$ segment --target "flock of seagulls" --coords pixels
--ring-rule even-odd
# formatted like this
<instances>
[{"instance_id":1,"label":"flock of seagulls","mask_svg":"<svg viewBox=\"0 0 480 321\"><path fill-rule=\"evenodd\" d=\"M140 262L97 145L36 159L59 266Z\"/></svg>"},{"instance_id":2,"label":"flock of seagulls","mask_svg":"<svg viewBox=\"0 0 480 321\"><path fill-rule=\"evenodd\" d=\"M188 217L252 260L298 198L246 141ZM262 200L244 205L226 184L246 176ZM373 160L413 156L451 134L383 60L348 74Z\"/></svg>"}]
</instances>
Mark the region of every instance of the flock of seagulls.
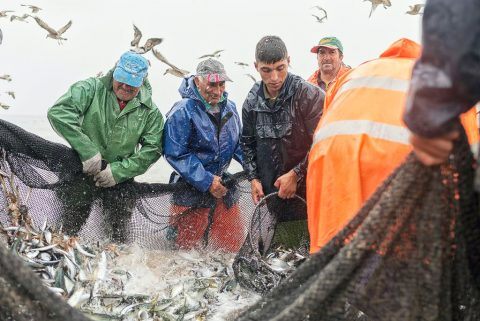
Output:
<instances>
[{"instance_id":1,"label":"flock of seagulls","mask_svg":"<svg viewBox=\"0 0 480 321\"><path fill-rule=\"evenodd\" d=\"M10 22L17 21L28 23L27 19L32 18L36 21L39 26L48 32L46 38L51 38L57 40L59 44L68 39L62 36L70 27L72 24L71 20L64 26L56 30L48 25L47 23L37 16L33 16L25 12L22 16L16 15L10 15ZM21 6L26 7L30 9L32 14L38 13L43 8L33 5L29 5L21 4ZM0 12L0 18L7 17L9 13L16 12L12 10L4 10Z\"/></svg>"},{"instance_id":2,"label":"flock of seagulls","mask_svg":"<svg viewBox=\"0 0 480 321\"><path fill-rule=\"evenodd\" d=\"M392 5L390 0L362 0L371 2L371 10L369 15L369 19L377 7L381 5L386 9ZM323 7L317 5L310 8L313 9L317 9L321 15L311 14L315 19L316 22L320 23L324 23L328 18L327 11ZM405 13L412 15L423 15L423 9L425 5L423 4L416 4L414 5L409 5L410 9Z\"/></svg>"},{"instance_id":3,"label":"flock of seagulls","mask_svg":"<svg viewBox=\"0 0 480 321\"><path fill-rule=\"evenodd\" d=\"M140 54L145 54L151 51L154 56L161 62L168 66L163 75L168 74L182 78L188 75L189 71L180 68L173 64L162 54L154 48L163 42L163 38L148 38L142 46L139 45L142 38L142 33L136 25L133 25L134 31L134 37L130 44L131 50ZM33 16L33 14L37 14L43 9L37 6L26 4L21 4L22 7L28 8L31 12L20 15L14 15L14 10L4 10L0 11L0 18L8 18L10 15L10 22L17 21L27 23L29 18L33 18L41 28L47 31L46 38L57 40L58 44L62 44L62 42L68 40L63 35L72 25L72 20L68 21L64 26L58 29L54 29L38 16ZM316 5L309 9L315 9L315 13L310 15L319 23L324 23L328 18L328 13L323 7ZM371 2L370 18L377 7L381 5L386 9L392 6L391 0L362 0ZM422 15L425 4L415 4L409 6L409 10L405 14L414 15ZM199 56L198 59L213 58L219 58L225 50L223 49ZM244 68L249 67L248 63L236 61L234 63L240 67ZM2 75L0 79L8 82L12 81L11 75ZM15 99L15 94L12 90L4 92ZM245 75L253 81L257 81L253 75L246 73ZM5 109L9 108L9 106L0 102L0 107ZM3 41L3 34L0 28L0 45ZM100 72L96 77L100 77L104 73Z\"/></svg>"},{"instance_id":4,"label":"flock of seagulls","mask_svg":"<svg viewBox=\"0 0 480 321\"><path fill-rule=\"evenodd\" d=\"M381 5L386 9L392 6L391 1L389 0L363 0L366 1L370 1L371 3L371 10L369 15L369 19L370 18L372 14L379 5ZM423 11L422 10L425 5L423 4L414 4L416 5L412 5L408 6L410 7L409 11L406 12L406 14L415 15L423 15Z\"/></svg>"},{"instance_id":5,"label":"flock of seagulls","mask_svg":"<svg viewBox=\"0 0 480 321\"><path fill-rule=\"evenodd\" d=\"M5 80L3 81L11 82L12 80L11 76L7 74L3 74L5 75L0 76L0 80ZM15 93L12 91L6 91L5 93L12 97L13 99L17 98L15 96ZM5 110L10 108L10 106L1 102L0 103L0 108L6 109Z\"/></svg>"}]
</instances>

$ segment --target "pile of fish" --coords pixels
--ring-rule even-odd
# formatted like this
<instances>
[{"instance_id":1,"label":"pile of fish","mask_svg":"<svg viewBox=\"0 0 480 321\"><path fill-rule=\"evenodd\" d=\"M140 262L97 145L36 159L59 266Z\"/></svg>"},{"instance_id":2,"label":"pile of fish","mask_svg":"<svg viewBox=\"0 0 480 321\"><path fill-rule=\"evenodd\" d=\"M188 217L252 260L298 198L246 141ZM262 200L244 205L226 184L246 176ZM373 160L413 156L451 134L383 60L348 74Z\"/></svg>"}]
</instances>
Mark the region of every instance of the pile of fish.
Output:
<instances>
[{"instance_id":1,"label":"pile of fish","mask_svg":"<svg viewBox=\"0 0 480 321\"><path fill-rule=\"evenodd\" d=\"M294 249L290 248L286 248L282 245L277 246L273 245L264 256L255 251L240 251L235 260L233 266L236 278L241 285L245 288L263 294L267 293L282 282L286 278L301 264L308 258L308 252L304 246Z\"/></svg>"},{"instance_id":2,"label":"pile of fish","mask_svg":"<svg viewBox=\"0 0 480 321\"><path fill-rule=\"evenodd\" d=\"M40 278L46 287L94 320L234 320L233 316L241 309L253 304L260 296L238 286L231 266L234 258L233 253L190 251L151 251L140 248L134 245L96 244L82 245L80 239L66 235L59 229L47 226L46 222L39 227L35 226L28 214L28 208L21 203L18 191L14 187L8 192L7 187L13 186L13 178L9 182L0 175L0 179L8 204L9 226L0 224L0 247L5 244L29 266Z\"/></svg>"}]
</instances>

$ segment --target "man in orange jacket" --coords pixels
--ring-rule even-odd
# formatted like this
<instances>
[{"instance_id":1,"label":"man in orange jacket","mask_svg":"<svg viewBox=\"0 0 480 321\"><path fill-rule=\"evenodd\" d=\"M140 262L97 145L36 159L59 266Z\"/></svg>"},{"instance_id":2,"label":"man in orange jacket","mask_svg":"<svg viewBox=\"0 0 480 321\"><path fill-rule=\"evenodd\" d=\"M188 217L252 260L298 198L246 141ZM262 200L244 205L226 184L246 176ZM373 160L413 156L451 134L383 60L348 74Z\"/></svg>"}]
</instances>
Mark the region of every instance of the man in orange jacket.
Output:
<instances>
[{"instance_id":1,"label":"man in orange jacket","mask_svg":"<svg viewBox=\"0 0 480 321\"><path fill-rule=\"evenodd\" d=\"M340 76L350 69L343 62L343 46L339 39L335 37L326 37L321 39L317 45L311 48L311 52L316 54L319 69L314 72L308 79L308 82L321 88L326 92L336 80Z\"/></svg>"},{"instance_id":2,"label":"man in orange jacket","mask_svg":"<svg viewBox=\"0 0 480 321\"><path fill-rule=\"evenodd\" d=\"M414 63L421 53L420 45L408 39L400 39L394 43L376 59L363 64L342 76L329 91L325 100L324 113L314 134L314 139L310 153L307 180L307 197L308 219L312 253L317 251L329 242L351 219L382 182L404 159L411 150L409 142L409 132L401 120ZM464 123L471 140L478 141L478 128L474 111L465 116Z\"/></svg>"}]
</instances>

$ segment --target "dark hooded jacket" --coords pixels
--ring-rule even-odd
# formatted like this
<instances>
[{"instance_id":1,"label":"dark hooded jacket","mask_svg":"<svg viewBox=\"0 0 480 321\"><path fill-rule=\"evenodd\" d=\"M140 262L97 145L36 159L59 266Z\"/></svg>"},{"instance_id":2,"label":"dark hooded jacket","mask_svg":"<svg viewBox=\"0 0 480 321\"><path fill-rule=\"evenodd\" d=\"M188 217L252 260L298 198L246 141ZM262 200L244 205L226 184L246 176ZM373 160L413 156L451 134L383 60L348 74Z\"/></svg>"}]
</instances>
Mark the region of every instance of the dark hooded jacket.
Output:
<instances>
[{"instance_id":1,"label":"dark hooded jacket","mask_svg":"<svg viewBox=\"0 0 480 321\"><path fill-rule=\"evenodd\" d=\"M423 17L423 51L420 60L416 63L413 73L404 121L411 130L417 134L427 137L438 137L454 129L460 124L458 116L472 107L480 100L480 0L429 0L426 5Z\"/></svg>"},{"instance_id":2,"label":"dark hooded jacket","mask_svg":"<svg viewBox=\"0 0 480 321\"><path fill-rule=\"evenodd\" d=\"M323 110L324 92L319 88L308 83L300 77L289 73L277 98L270 106L265 97L262 81L256 83L250 91L243 105L242 117L243 121L243 128L241 142L244 155L244 168L248 175L249 180L257 178L261 181L263 189L266 194L276 191L274 184L277 178L293 169L301 180L305 177L307 166L308 152L311 146L313 135ZM305 193L303 183L302 190L298 191L301 195Z\"/></svg>"}]
</instances>

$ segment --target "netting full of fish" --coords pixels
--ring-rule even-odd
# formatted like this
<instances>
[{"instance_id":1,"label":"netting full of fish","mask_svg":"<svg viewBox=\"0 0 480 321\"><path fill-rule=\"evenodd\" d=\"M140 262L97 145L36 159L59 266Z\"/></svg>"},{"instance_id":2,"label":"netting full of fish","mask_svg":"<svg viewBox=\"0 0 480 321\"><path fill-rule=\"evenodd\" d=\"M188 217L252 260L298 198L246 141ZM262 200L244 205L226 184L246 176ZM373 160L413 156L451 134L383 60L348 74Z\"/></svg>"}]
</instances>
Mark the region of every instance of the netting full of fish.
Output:
<instances>
[{"instance_id":1,"label":"netting full of fish","mask_svg":"<svg viewBox=\"0 0 480 321\"><path fill-rule=\"evenodd\" d=\"M67 297L71 306L79 306L88 299L88 306L96 306L92 299L96 296L98 311L104 311L103 317L128 320L127 313L140 309L147 310L142 316L163 315L163 319L204 320L209 314L210 305L219 303L219 296L227 296L236 285L229 256L209 259L208 253L215 252L236 253L245 241L254 207L249 190L249 183L241 173L228 177L227 186L230 190L221 202L197 192L185 184L151 184L128 182L109 189L96 188L92 180L81 173L81 164L76 154L66 146L46 141L7 122L0 120L0 171L3 193L0 193L1 254L0 263L0 320L81 320L82 316L57 299L56 295ZM195 266L186 270L194 274L192 279L177 278L182 284L167 282L169 295L175 292L175 297L161 297L152 293L136 295L125 293L125 287L129 274L127 270L116 271L122 275L113 276L113 272L106 273L106 265L114 263L117 255L129 247L111 247L110 241L120 244L136 244L146 251L177 258L174 265L183 260L176 255L184 249L200 249L204 251L203 260L195 259ZM118 303L108 311L100 308L104 300ZM203 294L193 305L192 289ZM239 304L242 295L232 291L232 296ZM135 262L130 268L146 262ZM37 277L32 277L32 269ZM10 252L3 246L8 245Z\"/></svg>"}]
</instances>

